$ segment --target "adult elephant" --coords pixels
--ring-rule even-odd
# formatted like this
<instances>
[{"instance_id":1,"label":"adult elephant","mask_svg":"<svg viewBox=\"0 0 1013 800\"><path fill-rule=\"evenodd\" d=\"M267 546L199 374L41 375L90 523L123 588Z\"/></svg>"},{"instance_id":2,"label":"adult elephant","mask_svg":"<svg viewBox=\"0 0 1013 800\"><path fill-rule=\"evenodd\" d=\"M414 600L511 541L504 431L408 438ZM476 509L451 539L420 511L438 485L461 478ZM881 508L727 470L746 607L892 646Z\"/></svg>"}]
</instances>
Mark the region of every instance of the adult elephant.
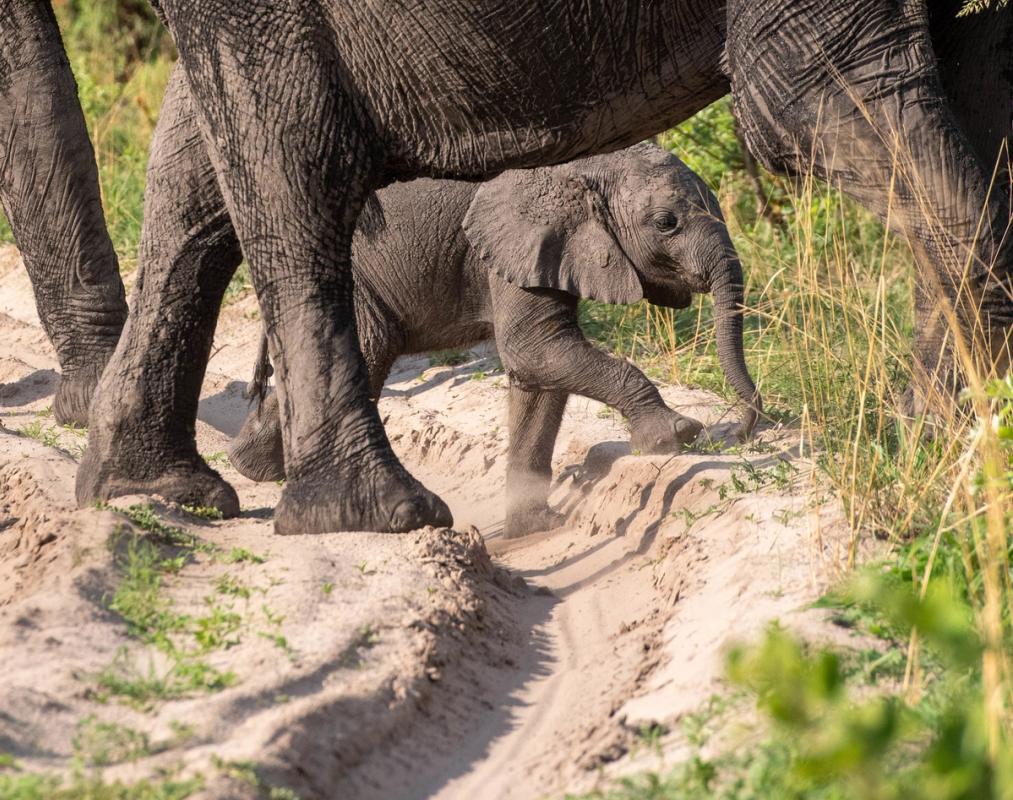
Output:
<instances>
[{"instance_id":1,"label":"adult elephant","mask_svg":"<svg viewBox=\"0 0 1013 800\"><path fill-rule=\"evenodd\" d=\"M115 348L127 311L116 255L108 235L102 211L95 158L57 24L49 3L42 0L0 0L0 199L31 279L42 324L55 348L62 373L52 409L58 422L86 424L89 402L101 372Z\"/></svg>"},{"instance_id":2,"label":"adult elephant","mask_svg":"<svg viewBox=\"0 0 1013 800\"><path fill-rule=\"evenodd\" d=\"M78 473L79 502L142 490L237 512L236 494L198 457L193 438L196 402L218 306L235 260L208 257L208 248L230 249L229 217L251 267L278 374L288 480L275 516L279 533L364 529L400 531L451 521L447 507L406 472L391 451L370 394L353 320L349 252L355 221L369 192L392 180L421 176L481 178L504 169L553 163L625 146L682 120L730 90L748 141L768 168L785 172L814 171L848 190L910 237L925 269L958 304L972 330L972 306L982 305L986 330L997 355L1013 317L1009 255L998 247L1008 219L1004 197L989 197L989 177L946 103L930 39L928 8L916 0L731 0L542 2L485 0L382 5L345 0L233 3L229 0L162 0L162 10L176 38L182 65L153 149L149 178L162 191L149 195L139 303L95 399L89 451ZM191 205L186 230L158 229L165 195ZM964 262L971 262L971 281L962 280ZM940 224L925 224L927 208ZM215 200L220 185L226 214Z\"/></svg>"},{"instance_id":3,"label":"adult elephant","mask_svg":"<svg viewBox=\"0 0 1013 800\"><path fill-rule=\"evenodd\" d=\"M951 108L986 174L993 179L998 195L1008 197L1011 184L1010 155L1010 138L1013 133L1013 8L1008 7L962 16L957 16L965 0L930 0L929 6L931 39L938 59L943 88ZM953 344L948 337L948 324L936 311L936 295L920 280L916 285L916 302L920 321L915 341L915 351L924 370L930 370L942 355L944 363ZM1000 368L1009 366L1009 344L1007 339L1005 352L998 352L995 360ZM943 284L949 301L955 303L955 293L951 285ZM980 283L985 279L980 267L970 276ZM1010 294L1004 299L997 293L992 300L1008 306ZM1008 314L1004 335L1009 336ZM1001 344L996 343L993 349L1001 351Z\"/></svg>"}]
</instances>

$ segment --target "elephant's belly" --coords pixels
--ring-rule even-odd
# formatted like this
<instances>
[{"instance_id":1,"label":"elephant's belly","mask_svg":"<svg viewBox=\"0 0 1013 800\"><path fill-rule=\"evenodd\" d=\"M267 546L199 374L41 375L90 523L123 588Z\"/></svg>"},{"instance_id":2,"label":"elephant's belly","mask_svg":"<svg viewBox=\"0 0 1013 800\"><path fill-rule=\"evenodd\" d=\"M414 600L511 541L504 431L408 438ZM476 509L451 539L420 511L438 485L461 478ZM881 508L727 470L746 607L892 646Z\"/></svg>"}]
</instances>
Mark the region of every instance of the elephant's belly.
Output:
<instances>
[{"instance_id":1,"label":"elephant's belly","mask_svg":"<svg viewBox=\"0 0 1013 800\"><path fill-rule=\"evenodd\" d=\"M479 321L474 321L421 331L409 331L407 340L406 353L423 353L437 350L458 349L471 347L485 341L491 341L494 337L493 327L490 323Z\"/></svg>"},{"instance_id":2,"label":"elephant's belly","mask_svg":"<svg viewBox=\"0 0 1013 800\"><path fill-rule=\"evenodd\" d=\"M557 163L582 155L625 147L684 119L729 90L718 66L723 44L723 3L718 0L676 0L664 3L583 0L549 4L535 0L424 0L410 4L331 0L340 55L387 145L389 175L480 178L503 169Z\"/></svg>"}]
</instances>

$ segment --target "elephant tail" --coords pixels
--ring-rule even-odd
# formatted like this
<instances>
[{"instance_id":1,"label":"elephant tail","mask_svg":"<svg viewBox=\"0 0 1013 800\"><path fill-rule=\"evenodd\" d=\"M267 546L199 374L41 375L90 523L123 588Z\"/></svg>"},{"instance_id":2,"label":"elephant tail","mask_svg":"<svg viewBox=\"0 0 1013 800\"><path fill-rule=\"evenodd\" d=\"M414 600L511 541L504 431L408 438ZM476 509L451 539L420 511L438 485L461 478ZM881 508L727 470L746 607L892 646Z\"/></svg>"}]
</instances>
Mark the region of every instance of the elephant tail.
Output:
<instances>
[{"instance_id":1,"label":"elephant tail","mask_svg":"<svg viewBox=\"0 0 1013 800\"><path fill-rule=\"evenodd\" d=\"M243 394L244 398L250 401L256 400L259 411L267 395L267 382L274 371L270 361L266 330L262 336L252 379L245 389Z\"/></svg>"}]
</instances>

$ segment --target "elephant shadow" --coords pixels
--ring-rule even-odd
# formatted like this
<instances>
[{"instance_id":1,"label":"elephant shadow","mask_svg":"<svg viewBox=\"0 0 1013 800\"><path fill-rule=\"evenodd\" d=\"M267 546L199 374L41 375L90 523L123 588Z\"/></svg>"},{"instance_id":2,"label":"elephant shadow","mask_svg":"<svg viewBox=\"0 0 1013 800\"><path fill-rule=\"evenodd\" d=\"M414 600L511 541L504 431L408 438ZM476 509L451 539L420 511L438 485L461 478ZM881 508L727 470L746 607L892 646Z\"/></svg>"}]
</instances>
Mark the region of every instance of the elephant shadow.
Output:
<instances>
[{"instance_id":1,"label":"elephant shadow","mask_svg":"<svg viewBox=\"0 0 1013 800\"><path fill-rule=\"evenodd\" d=\"M201 399L198 408L198 419L230 438L234 438L239 432L248 414L255 406L255 401L249 400L243 395L248 385L246 381L232 380L221 390L215 394Z\"/></svg>"},{"instance_id":2,"label":"elephant shadow","mask_svg":"<svg viewBox=\"0 0 1013 800\"><path fill-rule=\"evenodd\" d=\"M55 393L58 376L53 369L40 369L32 372L16 381L9 383L0 384L0 406L7 407L25 406Z\"/></svg>"}]
</instances>

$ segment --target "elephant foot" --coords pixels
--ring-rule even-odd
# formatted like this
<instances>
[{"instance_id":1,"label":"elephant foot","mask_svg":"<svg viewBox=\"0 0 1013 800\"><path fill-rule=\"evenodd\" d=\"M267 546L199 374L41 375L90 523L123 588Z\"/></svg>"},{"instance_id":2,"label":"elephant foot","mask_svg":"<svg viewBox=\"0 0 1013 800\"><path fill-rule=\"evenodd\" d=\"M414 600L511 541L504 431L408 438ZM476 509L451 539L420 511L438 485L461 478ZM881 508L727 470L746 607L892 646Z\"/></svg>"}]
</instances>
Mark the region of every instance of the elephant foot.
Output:
<instances>
[{"instance_id":1,"label":"elephant foot","mask_svg":"<svg viewBox=\"0 0 1013 800\"><path fill-rule=\"evenodd\" d=\"M693 443L703 428L702 423L666 408L647 417L631 420L631 436L630 443L632 451L646 454L660 454L676 452L684 446Z\"/></svg>"},{"instance_id":2,"label":"elephant foot","mask_svg":"<svg viewBox=\"0 0 1013 800\"><path fill-rule=\"evenodd\" d=\"M225 518L238 516L240 509L238 497L233 488L198 456L178 462L159 470L128 471L112 466L113 460L102 461L98 454L98 448L89 447L78 469L76 481L76 497L80 506L117 497L136 494L159 495L170 501L193 506L217 508Z\"/></svg>"},{"instance_id":3,"label":"elephant foot","mask_svg":"<svg viewBox=\"0 0 1013 800\"><path fill-rule=\"evenodd\" d=\"M393 465L379 466L356 465L350 472L351 476L326 474L289 478L275 511L275 532L279 534L309 534L344 531L368 531L402 533L428 526L449 527L453 525L453 518L447 505L415 479L396 461Z\"/></svg>"},{"instance_id":4,"label":"elephant foot","mask_svg":"<svg viewBox=\"0 0 1013 800\"><path fill-rule=\"evenodd\" d=\"M55 420L62 425L71 424L83 427L88 426L88 415L91 402L106 362L103 360L99 365L62 373L59 379L52 409Z\"/></svg>"},{"instance_id":5,"label":"elephant foot","mask_svg":"<svg viewBox=\"0 0 1013 800\"><path fill-rule=\"evenodd\" d=\"M516 539L536 532L549 531L561 526L565 522L566 516L550 509L547 504L533 505L527 504L523 506L509 506L507 511L503 535L504 539Z\"/></svg>"},{"instance_id":6,"label":"elephant foot","mask_svg":"<svg viewBox=\"0 0 1013 800\"><path fill-rule=\"evenodd\" d=\"M277 393L266 398L260 406L249 413L240 431L230 445L229 456L232 465L243 475L253 481L277 481L285 478L281 425Z\"/></svg>"}]
</instances>

